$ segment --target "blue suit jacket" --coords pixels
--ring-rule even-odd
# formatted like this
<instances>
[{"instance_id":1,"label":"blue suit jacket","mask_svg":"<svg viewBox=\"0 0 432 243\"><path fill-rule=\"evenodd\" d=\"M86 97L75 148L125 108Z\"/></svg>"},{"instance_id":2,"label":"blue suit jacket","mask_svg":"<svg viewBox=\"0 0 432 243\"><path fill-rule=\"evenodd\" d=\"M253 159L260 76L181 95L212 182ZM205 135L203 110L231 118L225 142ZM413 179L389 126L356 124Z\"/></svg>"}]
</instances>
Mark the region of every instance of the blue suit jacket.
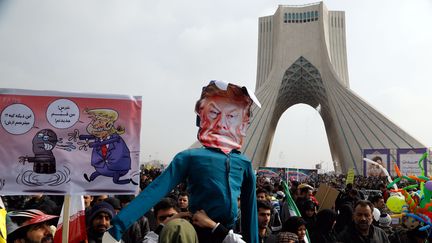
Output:
<instances>
[{"instance_id":1,"label":"blue suit jacket","mask_svg":"<svg viewBox=\"0 0 432 243\"><path fill-rule=\"evenodd\" d=\"M100 139L92 135L81 135L78 137L82 140L87 139L92 140L96 140L89 145L93 148L91 159L91 165L98 168L104 168L105 162L109 170L116 171L127 171L131 169L131 163L130 152L126 144L119 134L112 134L109 139L101 141ZM106 158L103 158L101 150L101 146L108 144L108 148Z\"/></svg>"}]
</instances>

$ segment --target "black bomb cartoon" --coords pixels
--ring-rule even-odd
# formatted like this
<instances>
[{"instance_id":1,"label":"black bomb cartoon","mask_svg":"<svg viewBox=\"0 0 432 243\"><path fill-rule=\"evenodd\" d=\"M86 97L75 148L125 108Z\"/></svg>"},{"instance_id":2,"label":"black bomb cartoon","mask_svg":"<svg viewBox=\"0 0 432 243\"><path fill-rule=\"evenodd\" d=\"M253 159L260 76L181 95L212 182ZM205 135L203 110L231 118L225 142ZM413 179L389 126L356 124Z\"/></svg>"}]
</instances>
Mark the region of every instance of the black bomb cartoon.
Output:
<instances>
[{"instance_id":1,"label":"black bomb cartoon","mask_svg":"<svg viewBox=\"0 0 432 243\"><path fill-rule=\"evenodd\" d=\"M22 156L19 158L21 162L26 163L24 162L29 162L34 163L33 168L34 173L46 174L52 174L56 172L56 161L54 155L52 151L55 147L58 141L57 135L53 130L49 129L44 129L37 132L32 141L34 157Z\"/></svg>"}]
</instances>

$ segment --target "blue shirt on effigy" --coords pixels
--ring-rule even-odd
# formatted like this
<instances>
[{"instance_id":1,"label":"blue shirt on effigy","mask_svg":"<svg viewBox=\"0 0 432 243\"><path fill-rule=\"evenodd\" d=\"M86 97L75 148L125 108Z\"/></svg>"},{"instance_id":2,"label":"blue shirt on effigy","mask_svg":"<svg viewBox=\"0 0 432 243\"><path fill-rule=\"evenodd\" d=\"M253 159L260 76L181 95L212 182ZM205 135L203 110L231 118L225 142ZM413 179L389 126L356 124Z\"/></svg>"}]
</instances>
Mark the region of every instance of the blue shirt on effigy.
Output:
<instances>
[{"instance_id":1,"label":"blue shirt on effigy","mask_svg":"<svg viewBox=\"0 0 432 243\"><path fill-rule=\"evenodd\" d=\"M256 202L256 192L255 177L251 162L237 150L233 150L228 154L223 153L220 149L210 148L197 148L183 151L177 154L169 165L159 177L158 177L137 196L127 207L120 211L118 215L113 218L111 222L113 226L109 231L114 238L119 240L121 236L128 228L132 224L149 210L172 190L177 185L186 179L190 196L189 208L191 212L203 209L211 219L222 224L228 228L234 228L237 217L237 199L241 194L241 213L242 233L246 242L254 243L258 241L258 224Z\"/></svg>"}]
</instances>

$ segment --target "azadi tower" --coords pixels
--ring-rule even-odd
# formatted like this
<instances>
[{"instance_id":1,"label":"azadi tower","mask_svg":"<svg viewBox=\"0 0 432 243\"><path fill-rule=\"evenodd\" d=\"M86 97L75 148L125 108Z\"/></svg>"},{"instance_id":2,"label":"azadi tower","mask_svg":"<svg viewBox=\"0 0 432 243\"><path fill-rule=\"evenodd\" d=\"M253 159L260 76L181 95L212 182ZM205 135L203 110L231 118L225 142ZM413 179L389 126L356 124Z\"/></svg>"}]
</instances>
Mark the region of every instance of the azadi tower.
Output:
<instances>
[{"instance_id":1,"label":"azadi tower","mask_svg":"<svg viewBox=\"0 0 432 243\"><path fill-rule=\"evenodd\" d=\"M243 151L253 162L254 168L266 165L276 127L281 116L287 109L296 104L303 103L311 106L319 111L324 123L336 172L346 173L348 169L353 168L357 174L361 174L363 166L362 157L362 149L395 148L425 148L422 144L401 129L362 99L350 89L347 64L344 11L328 11L323 2L300 6L290 6L280 5L274 15L259 18L259 39L257 77L255 92L262 105L261 109L253 108L253 115L246 140L243 146Z\"/></svg>"}]
</instances>

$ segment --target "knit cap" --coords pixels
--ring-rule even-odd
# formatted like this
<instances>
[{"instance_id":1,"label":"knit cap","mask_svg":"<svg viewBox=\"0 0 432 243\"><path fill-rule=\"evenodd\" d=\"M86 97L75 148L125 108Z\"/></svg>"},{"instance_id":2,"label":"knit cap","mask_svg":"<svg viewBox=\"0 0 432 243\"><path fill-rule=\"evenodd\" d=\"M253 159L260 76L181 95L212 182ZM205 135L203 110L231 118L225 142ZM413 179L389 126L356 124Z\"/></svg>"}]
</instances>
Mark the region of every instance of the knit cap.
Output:
<instances>
[{"instance_id":1,"label":"knit cap","mask_svg":"<svg viewBox=\"0 0 432 243\"><path fill-rule=\"evenodd\" d=\"M280 232L278 235L278 242L283 243L287 243L293 241L297 242L298 240L298 236L295 234L291 232Z\"/></svg>"},{"instance_id":2,"label":"knit cap","mask_svg":"<svg viewBox=\"0 0 432 243\"><path fill-rule=\"evenodd\" d=\"M102 212L107 213L110 217L112 219L114 217L115 213L113 206L110 206L112 205L108 203L103 201L103 202L96 203L90 210L88 216L88 222L91 223L94 218L100 213Z\"/></svg>"},{"instance_id":3,"label":"knit cap","mask_svg":"<svg viewBox=\"0 0 432 243\"><path fill-rule=\"evenodd\" d=\"M388 227L391 225L392 220L390 215L386 213L384 213L380 215L379 222L379 226Z\"/></svg>"}]
</instances>

